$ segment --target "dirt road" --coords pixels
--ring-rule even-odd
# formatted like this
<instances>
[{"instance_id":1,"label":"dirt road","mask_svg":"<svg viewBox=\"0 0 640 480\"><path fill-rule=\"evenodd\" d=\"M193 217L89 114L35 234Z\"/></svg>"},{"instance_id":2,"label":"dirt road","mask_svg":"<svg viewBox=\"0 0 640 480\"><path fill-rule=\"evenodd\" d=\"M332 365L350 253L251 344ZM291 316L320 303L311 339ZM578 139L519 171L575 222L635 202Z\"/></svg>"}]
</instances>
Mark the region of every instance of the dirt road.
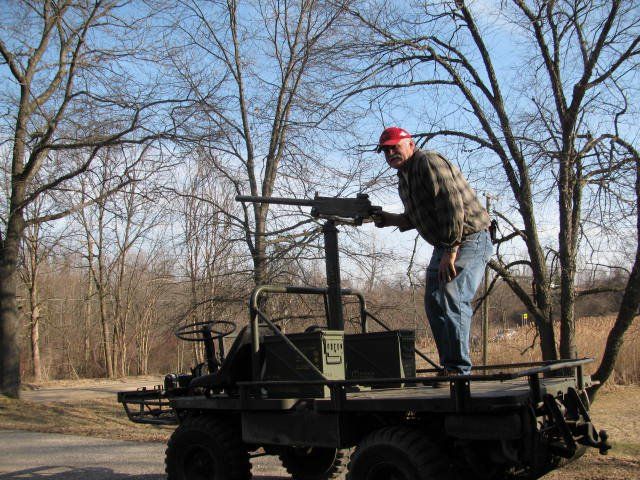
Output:
<instances>
[{"instance_id":1,"label":"dirt road","mask_svg":"<svg viewBox=\"0 0 640 480\"><path fill-rule=\"evenodd\" d=\"M164 444L153 442L136 442L100 439L81 436L19 431L0 430L0 480L48 479L53 480L165 480L164 467ZM632 480L640 478L640 464L636 461L610 457L594 457L582 459L570 466L547 475L543 480ZM289 477L274 457L263 457L253 460L253 479L258 480L288 480Z\"/></svg>"},{"instance_id":2,"label":"dirt road","mask_svg":"<svg viewBox=\"0 0 640 480\"><path fill-rule=\"evenodd\" d=\"M49 480L164 480L164 444L153 442L135 442L99 439L80 436L33 432L0 430L0 480L18 480L47 478ZM266 457L253 460L253 478L257 480L285 480L289 478L273 458Z\"/></svg>"},{"instance_id":3,"label":"dirt road","mask_svg":"<svg viewBox=\"0 0 640 480\"><path fill-rule=\"evenodd\" d=\"M0 480L45 478L53 480L90 480L120 480L129 479L160 480L165 478L161 462L164 445L157 443L149 443L127 442L68 435L33 432L0 430Z\"/></svg>"}]
</instances>

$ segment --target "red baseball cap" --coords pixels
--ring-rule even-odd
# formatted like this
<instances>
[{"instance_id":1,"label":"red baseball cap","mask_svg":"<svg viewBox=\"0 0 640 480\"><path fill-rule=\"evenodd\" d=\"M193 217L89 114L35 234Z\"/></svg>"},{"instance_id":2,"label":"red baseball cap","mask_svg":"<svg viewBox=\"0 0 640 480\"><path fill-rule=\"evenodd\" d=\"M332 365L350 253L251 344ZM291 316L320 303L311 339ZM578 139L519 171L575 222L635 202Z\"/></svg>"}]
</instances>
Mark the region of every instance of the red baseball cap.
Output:
<instances>
[{"instance_id":1,"label":"red baseball cap","mask_svg":"<svg viewBox=\"0 0 640 480\"><path fill-rule=\"evenodd\" d=\"M384 130L380 136L378 144L376 150L377 154L381 152L383 146L391 145L395 145L399 143L402 139L412 138L410 133L403 129L398 127L389 127Z\"/></svg>"}]
</instances>

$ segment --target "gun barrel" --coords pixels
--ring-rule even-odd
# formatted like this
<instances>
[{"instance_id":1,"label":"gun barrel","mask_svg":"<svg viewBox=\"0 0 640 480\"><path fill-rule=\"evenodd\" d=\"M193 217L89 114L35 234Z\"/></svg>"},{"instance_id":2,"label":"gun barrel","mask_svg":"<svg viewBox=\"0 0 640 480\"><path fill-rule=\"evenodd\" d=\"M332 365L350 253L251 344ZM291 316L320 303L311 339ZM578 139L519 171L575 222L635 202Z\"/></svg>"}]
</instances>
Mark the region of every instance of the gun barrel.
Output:
<instances>
[{"instance_id":1,"label":"gun barrel","mask_svg":"<svg viewBox=\"0 0 640 480\"><path fill-rule=\"evenodd\" d=\"M297 199L293 198L273 197L251 196L241 195L237 195L235 198L236 201L243 202L263 203L280 204L286 205L309 206L314 206L314 201L310 199Z\"/></svg>"}]
</instances>

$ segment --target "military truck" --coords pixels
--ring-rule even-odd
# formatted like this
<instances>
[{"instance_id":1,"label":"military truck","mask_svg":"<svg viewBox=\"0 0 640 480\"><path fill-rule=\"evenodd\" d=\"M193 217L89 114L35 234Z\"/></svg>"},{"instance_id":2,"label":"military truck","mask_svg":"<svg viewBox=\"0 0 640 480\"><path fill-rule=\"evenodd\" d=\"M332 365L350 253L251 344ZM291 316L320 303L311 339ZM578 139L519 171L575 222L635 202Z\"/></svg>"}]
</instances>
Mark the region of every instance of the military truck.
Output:
<instances>
[{"instance_id":1,"label":"military truck","mask_svg":"<svg viewBox=\"0 0 640 480\"><path fill-rule=\"evenodd\" d=\"M294 480L324 480L345 477L350 480L415 480L536 478L582 455L588 446L605 455L610 447L606 432L597 432L590 418L587 390L593 383L583 370L590 358L474 367L470 375L443 376L439 366L416 348L414 330L390 330L383 321L369 311L362 293L341 287L337 235L337 224L360 225L378 211L364 194L353 198L317 197L311 200L238 196L237 200L313 207L310 215L323 221L327 285L323 287L259 285L249 299L248 320L227 350L222 339L235 331L235 323L213 320L181 326L175 333L183 341L203 343L207 361L186 373L168 374L162 386L117 394L132 422L177 425L167 445L165 464L169 480L242 480L251 478L251 458L264 455L277 455ZM327 322L287 335L266 312L269 300L280 295L318 296ZM347 298L358 307L359 332L344 333L344 304ZM422 358L430 368L416 368L416 357Z\"/></svg>"}]
</instances>

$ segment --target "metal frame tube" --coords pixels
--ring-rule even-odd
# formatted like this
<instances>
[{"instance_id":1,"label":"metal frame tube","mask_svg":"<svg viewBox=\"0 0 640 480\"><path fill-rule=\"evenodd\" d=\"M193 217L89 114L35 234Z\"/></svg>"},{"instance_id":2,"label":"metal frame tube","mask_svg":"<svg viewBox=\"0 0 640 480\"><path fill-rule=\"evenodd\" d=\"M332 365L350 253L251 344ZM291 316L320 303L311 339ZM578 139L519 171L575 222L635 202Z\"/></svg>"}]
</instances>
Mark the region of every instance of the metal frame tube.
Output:
<instances>
[{"instance_id":1,"label":"metal frame tube","mask_svg":"<svg viewBox=\"0 0 640 480\"><path fill-rule=\"evenodd\" d=\"M547 372L565 368L575 368L580 365L593 362L593 358L582 358L584 359L566 360L558 360L554 365L547 362L539 362L542 364L537 368L526 369L511 373L504 373L504 372L488 375L467 375L416 377L392 378L359 379L347 380L314 380L260 381L238 382L238 386L293 385L375 385L401 381L408 384L427 384L435 382L468 381L492 381L497 380L502 381L513 380L526 377L536 376Z\"/></svg>"},{"instance_id":2,"label":"metal frame tube","mask_svg":"<svg viewBox=\"0 0 640 480\"><path fill-rule=\"evenodd\" d=\"M261 285L255 288L250 298L249 305L250 318L249 322L251 337L251 342L252 380L256 381L260 379L260 346L259 323L260 319L264 320L268 327L277 335L284 339L285 343L319 374L321 378L325 378L302 352L299 351L291 342L264 313L258 308L260 297L264 294L270 293L285 294L298 294L323 295L326 300L329 288L294 286ZM364 296L360 292L350 289L340 289L340 296L354 296L358 298L360 305L361 317L366 311Z\"/></svg>"},{"instance_id":3,"label":"metal frame tube","mask_svg":"<svg viewBox=\"0 0 640 480\"><path fill-rule=\"evenodd\" d=\"M424 354L414 346L414 352L424 360L434 367L434 368L439 371L443 369L436 363L426 355ZM391 332L391 329L383 322L365 309L364 313L366 317L372 318L378 325L382 327L386 330ZM363 333L366 333L366 322L363 328Z\"/></svg>"}]
</instances>

